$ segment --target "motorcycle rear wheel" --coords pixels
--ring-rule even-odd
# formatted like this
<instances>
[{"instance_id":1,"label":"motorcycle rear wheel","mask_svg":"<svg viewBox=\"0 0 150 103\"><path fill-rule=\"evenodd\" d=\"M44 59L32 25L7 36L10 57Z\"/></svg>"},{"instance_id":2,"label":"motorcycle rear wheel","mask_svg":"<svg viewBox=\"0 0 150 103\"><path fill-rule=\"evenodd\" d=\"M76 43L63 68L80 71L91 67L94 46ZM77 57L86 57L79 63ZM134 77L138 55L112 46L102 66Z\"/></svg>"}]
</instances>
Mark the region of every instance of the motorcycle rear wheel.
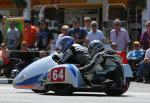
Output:
<instances>
[{"instance_id":1,"label":"motorcycle rear wheel","mask_svg":"<svg viewBox=\"0 0 150 103\"><path fill-rule=\"evenodd\" d=\"M119 96L125 93L128 89L130 85L130 82L128 80L125 85L120 88L116 89L113 89L111 88L105 91L106 94L110 96Z\"/></svg>"}]
</instances>

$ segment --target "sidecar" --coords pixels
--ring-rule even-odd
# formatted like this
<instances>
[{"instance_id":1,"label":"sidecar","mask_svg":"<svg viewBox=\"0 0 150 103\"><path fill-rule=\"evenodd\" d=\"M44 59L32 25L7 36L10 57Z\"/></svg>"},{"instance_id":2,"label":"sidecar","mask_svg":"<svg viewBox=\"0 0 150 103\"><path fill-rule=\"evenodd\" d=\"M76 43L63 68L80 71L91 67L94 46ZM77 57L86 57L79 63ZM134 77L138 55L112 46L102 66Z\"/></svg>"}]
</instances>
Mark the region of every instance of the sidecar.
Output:
<instances>
[{"instance_id":1,"label":"sidecar","mask_svg":"<svg viewBox=\"0 0 150 103\"><path fill-rule=\"evenodd\" d=\"M26 67L14 78L13 83L13 87L19 89L30 89L34 91L34 92L38 92L42 93L45 92L49 92L43 88L43 81L39 80L45 75L49 69L57 65L59 65L55 62L54 62L51 56L47 56L47 57L40 59L34 62Z\"/></svg>"},{"instance_id":2,"label":"sidecar","mask_svg":"<svg viewBox=\"0 0 150 103\"><path fill-rule=\"evenodd\" d=\"M109 95L121 95L127 91L130 84L129 78L132 78L132 73L131 69L129 65L123 65L124 69L123 68L124 78L124 83L123 87L116 90L117 89L110 89L106 88L102 85L96 85L92 86L88 85L87 81L83 77L79 70L75 65L71 64L65 64L59 65L53 60L52 56L48 56L48 57L43 58L34 62L23 69L15 78L13 82L13 84L14 88L21 89L30 89L35 92L38 93L45 93L49 91L54 91L56 94L61 95L70 95L74 92L78 92L76 91L83 92L104 92ZM90 74L88 77L90 78ZM91 77L92 79L92 74Z\"/></svg>"}]
</instances>

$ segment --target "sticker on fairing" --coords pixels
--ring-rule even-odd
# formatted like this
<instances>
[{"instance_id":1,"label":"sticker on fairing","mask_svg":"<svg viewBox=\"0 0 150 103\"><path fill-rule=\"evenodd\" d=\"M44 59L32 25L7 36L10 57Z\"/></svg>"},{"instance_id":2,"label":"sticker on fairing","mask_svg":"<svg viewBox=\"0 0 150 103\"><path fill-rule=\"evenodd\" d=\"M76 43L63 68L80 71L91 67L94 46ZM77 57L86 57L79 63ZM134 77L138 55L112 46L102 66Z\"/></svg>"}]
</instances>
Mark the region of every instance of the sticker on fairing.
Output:
<instances>
[{"instance_id":1,"label":"sticker on fairing","mask_svg":"<svg viewBox=\"0 0 150 103\"><path fill-rule=\"evenodd\" d=\"M64 82L65 80L65 68L55 68L50 71L52 72L49 72L48 77L49 77L51 82Z\"/></svg>"}]
</instances>

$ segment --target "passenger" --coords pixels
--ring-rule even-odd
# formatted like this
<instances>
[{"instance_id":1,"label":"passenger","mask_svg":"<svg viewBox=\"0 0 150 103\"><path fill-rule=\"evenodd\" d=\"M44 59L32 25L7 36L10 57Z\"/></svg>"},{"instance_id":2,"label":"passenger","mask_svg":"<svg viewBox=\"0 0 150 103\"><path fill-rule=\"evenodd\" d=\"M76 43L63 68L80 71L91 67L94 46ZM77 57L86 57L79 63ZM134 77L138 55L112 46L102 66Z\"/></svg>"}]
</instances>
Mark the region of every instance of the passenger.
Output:
<instances>
[{"instance_id":1,"label":"passenger","mask_svg":"<svg viewBox=\"0 0 150 103\"><path fill-rule=\"evenodd\" d=\"M110 50L105 50L105 49L102 42L97 40L95 40L91 42L90 43L88 46L88 50L91 55L92 59L93 58L90 62L91 63L89 63L83 67L80 68L80 70L82 74L86 74L91 72L97 68L96 74L99 74L102 69L102 71L104 70L112 73L108 73L115 76L110 77L112 76L108 75L108 78L114 80L115 83L118 83L113 85L119 85L119 87L122 83L123 79L122 66L119 64L121 64L118 59L117 57L116 59L117 56L113 50L109 51ZM112 70L110 71L109 70L108 68L112 68ZM117 63L115 62L113 61L117 61Z\"/></svg>"}]
</instances>

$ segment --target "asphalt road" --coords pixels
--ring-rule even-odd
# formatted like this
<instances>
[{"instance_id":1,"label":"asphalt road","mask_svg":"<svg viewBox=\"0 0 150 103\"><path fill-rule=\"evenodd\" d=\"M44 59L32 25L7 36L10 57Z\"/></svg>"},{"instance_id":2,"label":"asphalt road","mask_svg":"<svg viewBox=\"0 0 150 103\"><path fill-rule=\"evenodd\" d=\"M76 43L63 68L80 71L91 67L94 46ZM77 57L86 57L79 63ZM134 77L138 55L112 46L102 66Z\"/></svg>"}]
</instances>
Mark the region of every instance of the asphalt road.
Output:
<instances>
[{"instance_id":1,"label":"asphalt road","mask_svg":"<svg viewBox=\"0 0 150 103\"><path fill-rule=\"evenodd\" d=\"M137 83L133 82L132 82L130 87L128 91L124 94L123 95L118 97L108 96L106 94L102 93L85 93L77 92L75 93L71 96L59 96L53 94L55 93L50 92L46 94L38 94L34 93L30 90L15 89L11 86L13 85L4 84L0 84L0 103L150 103L150 84Z\"/></svg>"}]
</instances>

